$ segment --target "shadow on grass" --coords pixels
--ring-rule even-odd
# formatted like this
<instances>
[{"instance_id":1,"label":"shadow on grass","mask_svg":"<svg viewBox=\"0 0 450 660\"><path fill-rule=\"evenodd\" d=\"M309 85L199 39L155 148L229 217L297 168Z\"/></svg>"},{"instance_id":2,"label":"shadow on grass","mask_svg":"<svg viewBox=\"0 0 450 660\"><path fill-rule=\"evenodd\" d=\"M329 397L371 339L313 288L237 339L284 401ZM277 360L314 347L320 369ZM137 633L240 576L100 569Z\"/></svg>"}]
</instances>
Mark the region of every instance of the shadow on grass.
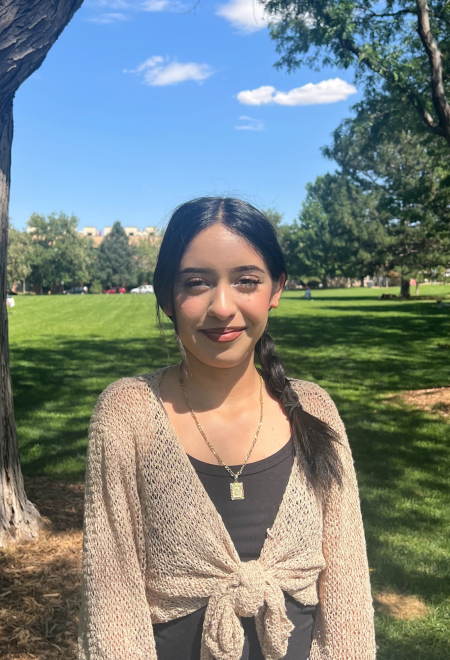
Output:
<instances>
[{"instance_id":1,"label":"shadow on grass","mask_svg":"<svg viewBox=\"0 0 450 660\"><path fill-rule=\"evenodd\" d=\"M60 472L60 478L73 481L83 481L84 471L66 469L61 473L57 466L73 459L84 459L87 446L87 428L98 396L108 384L121 378L152 371L179 360L178 350L173 341L166 346L161 338L146 339L108 340L98 337L90 337L85 340L75 339L62 339L45 348L23 347L14 347L11 356L15 411L23 472L28 475L40 475ZM41 449L39 456L33 458L33 451L38 444Z\"/></svg>"},{"instance_id":2,"label":"shadow on grass","mask_svg":"<svg viewBox=\"0 0 450 660\"><path fill-rule=\"evenodd\" d=\"M444 517L450 506L448 478L450 460L449 425L440 418L415 410L383 404L388 392L446 385L449 381L450 356L437 350L436 343L448 333L449 316L427 304L394 304L396 307L382 308L383 314L375 314L377 308L352 306L353 314L291 316L287 314L271 317L270 328L290 375L323 384L333 397L344 420L351 444L359 481L369 558L375 590L388 587L400 593L414 594L438 606L450 597L449 557L443 552L448 524ZM100 336L83 339L60 338L45 348L15 346L12 351L12 366L16 413L21 440L22 465L25 475L39 475L73 460L82 465L86 455L88 423L98 395L109 383L122 377L148 372L179 360L178 347L169 342L169 359L162 339L156 337L148 339L106 340ZM416 637L406 633L392 640L380 627L380 660L408 660L414 657L414 649L420 649L420 660L441 660L445 655L438 636L430 646L425 628L418 629ZM60 478L80 482L84 481L84 469L64 469ZM33 454L33 446L38 441L44 449L38 457ZM411 314L397 314L407 309Z\"/></svg>"},{"instance_id":3,"label":"shadow on grass","mask_svg":"<svg viewBox=\"0 0 450 660\"><path fill-rule=\"evenodd\" d=\"M321 315L275 316L270 319L270 332L276 339L277 347L285 358L290 375L307 378L309 374L311 380L337 383L351 387L374 385L373 396L405 389L416 389L448 384L450 377L450 353L437 350L437 344L448 337L450 326L450 315L441 314L439 310L423 311L424 305L419 305L421 313L408 319L397 315L362 315L338 314L327 317Z\"/></svg>"}]
</instances>

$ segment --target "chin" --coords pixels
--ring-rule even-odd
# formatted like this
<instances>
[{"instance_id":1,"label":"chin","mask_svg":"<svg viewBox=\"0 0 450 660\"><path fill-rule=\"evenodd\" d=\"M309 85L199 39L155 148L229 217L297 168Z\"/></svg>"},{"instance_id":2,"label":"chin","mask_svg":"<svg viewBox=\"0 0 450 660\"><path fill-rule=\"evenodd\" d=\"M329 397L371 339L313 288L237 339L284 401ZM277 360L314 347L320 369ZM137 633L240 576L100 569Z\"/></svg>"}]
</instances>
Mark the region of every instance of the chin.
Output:
<instances>
[{"instance_id":1,"label":"chin","mask_svg":"<svg viewBox=\"0 0 450 660\"><path fill-rule=\"evenodd\" d=\"M185 345L188 354L192 354L199 361L211 367L222 368L232 368L237 366L248 359L250 354L253 358L254 352L254 345L238 347L238 345L230 346L215 344L214 346L205 348L198 345L190 346Z\"/></svg>"}]
</instances>

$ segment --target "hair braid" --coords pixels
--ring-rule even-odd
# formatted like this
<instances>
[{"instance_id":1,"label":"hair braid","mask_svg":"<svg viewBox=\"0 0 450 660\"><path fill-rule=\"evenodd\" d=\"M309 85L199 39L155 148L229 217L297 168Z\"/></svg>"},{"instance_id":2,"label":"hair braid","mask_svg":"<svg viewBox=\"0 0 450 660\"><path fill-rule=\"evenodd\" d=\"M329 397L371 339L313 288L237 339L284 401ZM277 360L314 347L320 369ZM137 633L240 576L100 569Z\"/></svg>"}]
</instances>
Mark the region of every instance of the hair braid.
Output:
<instances>
[{"instance_id":1,"label":"hair braid","mask_svg":"<svg viewBox=\"0 0 450 660\"><path fill-rule=\"evenodd\" d=\"M274 339L265 331L255 347L261 366L263 376L266 376L269 387L287 411L290 421L292 437L299 454L300 462L303 466L306 478L318 496L323 498L328 492L334 480L342 487L342 464L334 443L340 443L338 435L329 425L304 410L289 380L286 376L283 364L276 351Z\"/></svg>"}]
</instances>

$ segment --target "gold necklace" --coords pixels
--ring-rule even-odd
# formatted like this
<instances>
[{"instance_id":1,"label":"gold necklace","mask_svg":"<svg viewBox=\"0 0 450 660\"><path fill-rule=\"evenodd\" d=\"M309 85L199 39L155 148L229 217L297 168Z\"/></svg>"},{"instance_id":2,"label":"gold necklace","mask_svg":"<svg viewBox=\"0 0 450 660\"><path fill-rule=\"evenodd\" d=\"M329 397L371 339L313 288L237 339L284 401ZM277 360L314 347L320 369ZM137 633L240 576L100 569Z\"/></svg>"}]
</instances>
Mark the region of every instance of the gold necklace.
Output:
<instances>
[{"instance_id":1,"label":"gold necklace","mask_svg":"<svg viewBox=\"0 0 450 660\"><path fill-rule=\"evenodd\" d=\"M180 367L179 380L188 406L192 416L199 430L212 452L218 460L226 469L235 480L230 485L230 494L232 500L244 500L244 492L243 483L238 481L238 479L242 472L250 456L258 438L263 421L264 411L264 407L263 388L264 382L260 374L258 373L260 380L260 397L261 409L260 420L253 441L242 466L236 474L225 464L208 439L205 432L200 424L187 395L183 380L181 374L181 364Z\"/></svg>"}]
</instances>

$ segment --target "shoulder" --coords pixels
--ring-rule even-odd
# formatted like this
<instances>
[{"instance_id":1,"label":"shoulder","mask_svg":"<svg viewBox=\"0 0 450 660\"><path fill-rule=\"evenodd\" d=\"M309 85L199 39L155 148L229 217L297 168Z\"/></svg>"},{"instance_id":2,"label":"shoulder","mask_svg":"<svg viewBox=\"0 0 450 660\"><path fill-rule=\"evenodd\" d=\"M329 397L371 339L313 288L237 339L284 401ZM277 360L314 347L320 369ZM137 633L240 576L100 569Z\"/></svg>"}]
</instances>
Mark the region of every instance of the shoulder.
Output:
<instances>
[{"instance_id":1,"label":"shoulder","mask_svg":"<svg viewBox=\"0 0 450 660\"><path fill-rule=\"evenodd\" d=\"M326 390L314 382L291 378L289 378L292 387L297 394L300 402L304 410L325 422L342 436L345 436L345 428L335 403Z\"/></svg>"},{"instance_id":2,"label":"shoulder","mask_svg":"<svg viewBox=\"0 0 450 660\"><path fill-rule=\"evenodd\" d=\"M158 387L165 368L155 371L121 379L110 384L101 392L96 403L91 420L91 425L100 424L114 428L139 424L144 418L149 419L149 412L158 406Z\"/></svg>"}]
</instances>

